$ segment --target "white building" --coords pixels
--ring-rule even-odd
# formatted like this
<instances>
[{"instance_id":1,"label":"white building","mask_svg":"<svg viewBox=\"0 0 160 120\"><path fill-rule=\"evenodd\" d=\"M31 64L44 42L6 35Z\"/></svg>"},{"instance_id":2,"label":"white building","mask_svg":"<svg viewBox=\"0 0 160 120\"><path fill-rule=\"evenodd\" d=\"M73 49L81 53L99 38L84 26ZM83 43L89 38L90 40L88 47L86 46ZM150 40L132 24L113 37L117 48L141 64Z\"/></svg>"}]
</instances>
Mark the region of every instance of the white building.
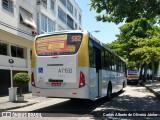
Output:
<instances>
[{"instance_id":1,"label":"white building","mask_svg":"<svg viewBox=\"0 0 160 120\"><path fill-rule=\"evenodd\" d=\"M81 22L82 24L81 15L82 17L82 12L81 10L75 2L74 0L0 0L0 16L1 14L0 21L0 78L1 82L0 87L0 95L3 94L7 94L8 92L8 88L15 85L12 81L12 76L16 73L21 71L28 72L30 75L31 61L31 55L32 43L36 34L41 34L47 32L52 32L56 30L69 29L81 29L82 27ZM28 91L28 86L26 86L26 91ZM29 87L30 89L30 84Z\"/></svg>"},{"instance_id":2,"label":"white building","mask_svg":"<svg viewBox=\"0 0 160 120\"><path fill-rule=\"evenodd\" d=\"M38 11L37 15L38 19L38 29L39 27L38 33L41 34L47 32L51 32L55 30L65 30L76 29L80 29L83 27L81 26L82 20L82 12L81 10L74 0L38 0L37 7L37 11Z\"/></svg>"}]
</instances>

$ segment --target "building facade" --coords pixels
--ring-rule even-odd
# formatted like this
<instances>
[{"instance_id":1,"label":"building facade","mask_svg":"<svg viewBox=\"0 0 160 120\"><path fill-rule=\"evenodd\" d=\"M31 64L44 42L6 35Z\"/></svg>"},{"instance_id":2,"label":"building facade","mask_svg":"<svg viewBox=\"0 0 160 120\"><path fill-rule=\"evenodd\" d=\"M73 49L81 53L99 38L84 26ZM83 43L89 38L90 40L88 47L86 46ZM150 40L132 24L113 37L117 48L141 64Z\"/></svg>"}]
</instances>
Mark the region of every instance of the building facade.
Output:
<instances>
[{"instance_id":1,"label":"building facade","mask_svg":"<svg viewBox=\"0 0 160 120\"><path fill-rule=\"evenodd\" d=\"M14 86L16 86L15 85L12 79L15 74L22 71L30 74L31 72L31 57L32 43L34 39L35 35L40 34L51 32L59 30L82 29L82 12L81 10L74 0L0 0L0 16L1 14L0 21L0 82L1 80L0 89L0 95L4 94L8 94L8 88ZM25 91L30 91L31 89L30 83L25 87Z\"/></svg>"},{"instance_id":2,"label":"building facade","mask_svg":"<svg viewBox=\"0 0 160 120\"><path fill-rule=\"evenodd\" d=\"M38 34L42 34L48 32L63 30L81 29L82 27L82 12L81 10L74 0L38 0L37 7L37 11L38 11L37 15L38 21Z\"/></svg>"}]
</instances>

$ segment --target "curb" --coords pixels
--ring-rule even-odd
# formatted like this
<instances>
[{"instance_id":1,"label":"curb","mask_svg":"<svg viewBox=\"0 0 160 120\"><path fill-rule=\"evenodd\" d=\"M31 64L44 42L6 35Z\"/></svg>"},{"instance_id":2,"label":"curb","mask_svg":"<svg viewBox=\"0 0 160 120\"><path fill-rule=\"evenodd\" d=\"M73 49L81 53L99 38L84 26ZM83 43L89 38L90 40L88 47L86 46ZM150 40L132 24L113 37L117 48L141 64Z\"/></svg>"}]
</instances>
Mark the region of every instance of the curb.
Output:
<instances>
[{"instance_id":1,"label":"curb","mask_svg":"<svg viewBox=\"0 0 160 120\"><path fill-rule=\"evenodd\" d=\"M0 109L0 111L12 110L13 109L21 108L33 105L37 103L39 103L39 101L34 101L36 102L25 104L26 105L15 106L2 109Z\"/></svg>"},{"instance_id":2,"label":"curb","mask_svg":"<svg viewBox=\"0 0 160 120\"><path fill-rule=\"evenodd\" d=\"M160 99L160 94L159 94L155 91L149 87L147 86L145 86L149 91L153 93L156 97Z\"/></svg>"},{"instance_id":3,"label":"curb","mask_svg":"<svg viewBox=\"0 0 160 120\"><path fill-rule=\"evenodd\" d=\"M147 88L145 89L147 89L151 92L158 98L160 99L160 94L159 94L151 88L147 86L146 87L143 83L139 83L143 86Z\"/></svg>"}]
</instances>

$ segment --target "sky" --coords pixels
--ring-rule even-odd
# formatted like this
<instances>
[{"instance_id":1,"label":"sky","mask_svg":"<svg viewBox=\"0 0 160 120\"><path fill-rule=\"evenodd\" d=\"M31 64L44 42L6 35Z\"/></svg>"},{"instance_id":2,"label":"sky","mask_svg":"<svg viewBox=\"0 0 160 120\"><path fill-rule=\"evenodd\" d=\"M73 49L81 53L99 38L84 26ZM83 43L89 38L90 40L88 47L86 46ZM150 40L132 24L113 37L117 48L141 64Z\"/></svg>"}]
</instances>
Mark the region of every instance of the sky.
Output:
<instances>
[{"instance_id":1,"label":"sky","mask_svg":"<svg viewBox=\"0 0 160 120\"><path fill-rule=\"evenodd\" d=\"M82 29L84 30L88 30L88 31L93 33L91 34L103 43L110 43L115 40L117 39L115 35L120 33L119 28L119 27L123 25L121 24L117 25L114 23L102 22L96 21L95 17L97 14L94 10L90 11L90 6L88 5L90 2L90 0L75 0L79 7L81 8L82 12ZM100 30L100 32L93 32L91 31L96 31L94 30Z\"/></svg>"}]
</instances>

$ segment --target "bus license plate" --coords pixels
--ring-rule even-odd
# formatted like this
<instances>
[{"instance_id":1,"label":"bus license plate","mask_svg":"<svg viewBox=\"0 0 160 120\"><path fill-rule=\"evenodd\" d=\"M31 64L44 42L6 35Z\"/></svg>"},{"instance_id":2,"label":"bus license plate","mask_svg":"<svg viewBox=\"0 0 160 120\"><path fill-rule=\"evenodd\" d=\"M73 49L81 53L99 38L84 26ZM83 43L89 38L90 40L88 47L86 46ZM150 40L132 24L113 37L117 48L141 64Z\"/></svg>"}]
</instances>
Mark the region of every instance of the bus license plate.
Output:
<instances>
[{"instance_id":1,"label":"bus license plate","mask_svg":"<svg viewBox=\"0 0 160 120\"><path fill-rule=\"evenodd\" d=\"M59 82L54 82L56 83L51 83L52 86L61 86L61 83Z\"/></svg>"}]
</instances>

